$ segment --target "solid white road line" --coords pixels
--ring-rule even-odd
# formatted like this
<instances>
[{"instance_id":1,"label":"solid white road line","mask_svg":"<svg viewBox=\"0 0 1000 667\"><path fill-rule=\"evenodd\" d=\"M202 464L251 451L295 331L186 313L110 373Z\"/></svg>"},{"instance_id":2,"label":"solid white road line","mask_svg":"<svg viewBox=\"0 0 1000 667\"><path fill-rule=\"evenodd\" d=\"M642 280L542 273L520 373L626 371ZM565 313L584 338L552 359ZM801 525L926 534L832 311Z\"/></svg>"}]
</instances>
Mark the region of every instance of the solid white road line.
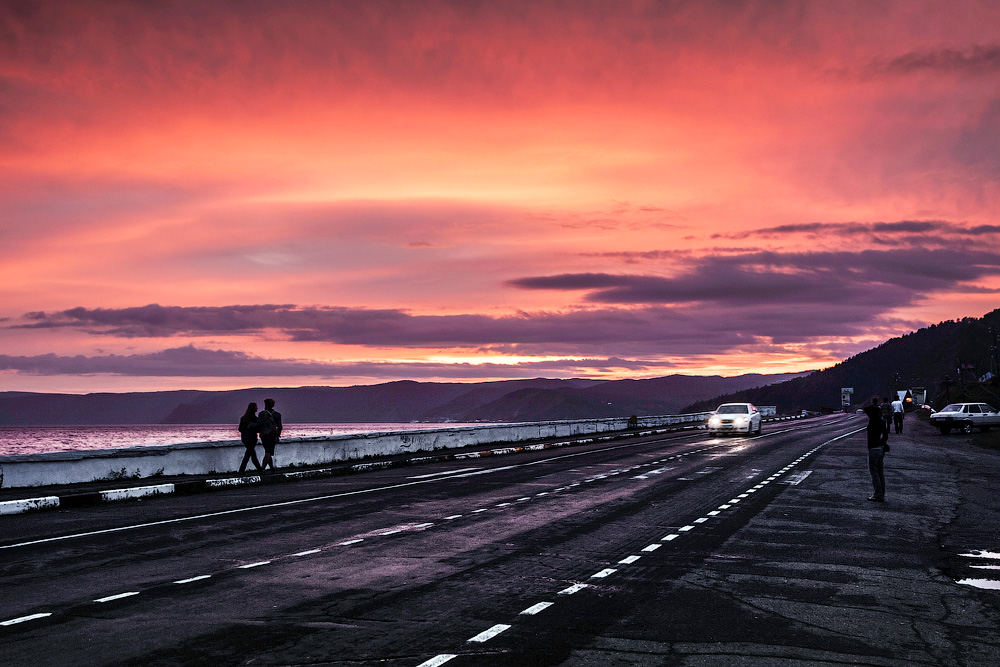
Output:
<instances>
[{"instance_id":1,"label":"solid white road line","mask_svg":"<svg viewBox=\"0 0 1000 667\"><path fill-rule=\"evenodd\" d=\"M449 471L445 471L415 476L408 477L408 479L425 479L442 476L442 475L455 474L479 470L483 468L464 468L459 470Z\"/></svg>"},{"instance_id":2,"label":"solid white road line","mask_svg":"<svg viewBox=\"0 0 1000 667\"><path fill-rule=\"evenodd\" d=\"M0 551L15 548L92 536L108 534L150 527L180 523L249 512L367 494L413 486L435 483L448 479L495 473L515 468L539 465L566 458L572 458L627 447L641 446L641 444L623 445L585 452L579 452L550 457L526 463L456 474L451 477L438 477L363 489L314 497L265 504L144 523L127 525L114 528L76 533L0 546ZM232 486L260 482L261 478L255 475L238 478L214 479L205 480L208 486Z\"/></svg>"}]
</instances>

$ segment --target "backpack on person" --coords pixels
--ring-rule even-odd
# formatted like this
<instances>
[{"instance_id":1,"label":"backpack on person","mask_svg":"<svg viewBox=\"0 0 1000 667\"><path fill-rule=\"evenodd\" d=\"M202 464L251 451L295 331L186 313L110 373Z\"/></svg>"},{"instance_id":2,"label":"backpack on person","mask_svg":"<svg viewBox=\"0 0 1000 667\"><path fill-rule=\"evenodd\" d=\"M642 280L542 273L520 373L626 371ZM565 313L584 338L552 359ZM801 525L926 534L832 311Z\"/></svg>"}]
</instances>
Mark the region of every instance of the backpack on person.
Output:
<instances>
[{"instance_id":1,"label":"backpack on person","mask_svg":"<svg viewBox=\"0 0 1000 667\"><path fill-rule=\"evenodd\" d=\"M278 435L277 425L272 415L266 410L262 410L258 415L258 432L262 440L267 439L276 439Z\"/></svg>"}]
</instances>

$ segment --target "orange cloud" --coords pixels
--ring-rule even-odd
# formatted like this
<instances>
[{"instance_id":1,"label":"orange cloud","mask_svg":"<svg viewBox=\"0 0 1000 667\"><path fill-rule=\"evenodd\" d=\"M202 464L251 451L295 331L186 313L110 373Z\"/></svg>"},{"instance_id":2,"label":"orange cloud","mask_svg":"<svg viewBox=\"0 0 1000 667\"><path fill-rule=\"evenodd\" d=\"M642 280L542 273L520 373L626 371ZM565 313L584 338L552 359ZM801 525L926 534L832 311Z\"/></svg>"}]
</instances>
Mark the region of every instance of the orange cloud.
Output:
<instances>
[{"instance_id":1,"label":"orange cloud","mask_svg":"<svg viewBox=\"0 0 1000 667\"><path fill-rule=\"evenodd\" d=\"M10 252L0 271L5 290L0 319L76 307L125 309L155 302L189 308L273 302L327 308L401 310L415 317L467 317L497 327L522 313L593 314L598 291L513 288L527 281L599 274L659 286L758 252L786 257L839 252L962 252L968 231L997 225L997 150L999 146L1000 8L986 1L853 4L850 12L826 3L637 2L305 2L31 3L0 9L0 232ZM827 331L782 344L765 331L731 343L753 370L793 365L795 371L932 317L981 314L997 279L986 270L967 279L912 290L865 313L846 336ZM263 336L253 344L217 333L220 348L299 359L294 349L347 362L372 353L357 341L293 344ZM134 341L54 329L37 334L64 357L102 345L109 354L127 354ZM729 341L738 323L720 333L716 310L690 307L671 325ZM523 354L501 336L469 348L443 340L435 355ZM6 329L0 336L9 352L35 356L41 343ZM690 350L689 368L730 368L724 355ZM413 361L433 353L400 343L382 347L385 356ZM781 306L748 293L747 308ZM752 267L753 278L781 273L772 265ZM537 347L538 358L580 351ZM669 362L683 367L683 351L671 351ZM589 349L599 359L617 352Z\"/></svg>"}]
</instances>

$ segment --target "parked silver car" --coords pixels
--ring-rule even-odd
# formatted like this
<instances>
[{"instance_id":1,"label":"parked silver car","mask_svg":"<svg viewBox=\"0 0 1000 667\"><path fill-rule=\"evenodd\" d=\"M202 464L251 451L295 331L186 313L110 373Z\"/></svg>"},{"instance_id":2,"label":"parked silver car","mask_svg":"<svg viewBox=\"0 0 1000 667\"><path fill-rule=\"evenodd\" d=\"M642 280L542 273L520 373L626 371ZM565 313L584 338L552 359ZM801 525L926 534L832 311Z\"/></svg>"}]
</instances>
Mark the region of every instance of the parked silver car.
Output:
<instances>
[{"instance_id":1,"label":"parked silver car","mask_svg":"<svg viewBox=\"0 0 1000 667\"><path fill-rule=\"evenodd\" d=\"M707 427L710 434L714 435L722 433L735 433L744 432L749 435L753 433L760 434L762 421L760 413L752 403L728 403L720 405L714 413L708 418Z\"/></svg>"},{"instance_id":2,"label":"parked silver car","mask_svg":"<svg viewBox=\"0 0 1000 667\"><path fill-rule=\"evenodd\" d=\"M983 403L956 403L948 405L940 411L932 413L929 418L930 423L940 430L942 434L947 434L953 429L959 430L965 433L970 433L974 427L984 432L993 427L1000 427L1000 414L990 405Z\"/></svg>"}]
</instances>

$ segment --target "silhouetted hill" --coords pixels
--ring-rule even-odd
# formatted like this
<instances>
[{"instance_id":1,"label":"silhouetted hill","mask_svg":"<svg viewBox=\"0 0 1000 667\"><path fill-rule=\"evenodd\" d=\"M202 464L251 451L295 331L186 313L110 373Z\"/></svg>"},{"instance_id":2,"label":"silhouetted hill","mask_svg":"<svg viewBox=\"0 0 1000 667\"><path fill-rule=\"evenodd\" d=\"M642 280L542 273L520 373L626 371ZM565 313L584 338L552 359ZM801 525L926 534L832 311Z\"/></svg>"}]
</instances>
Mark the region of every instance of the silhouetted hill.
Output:
<instances>
[{"instance_id":1,"label":"silhouetted hill","mask_svg":"<svg viewBox=\"0 0 1000 667\"><path fill-rule=\"evenodd\" d=\"M777 405L780 412L794 412L802 409L815 410L837 410L840 406L840 389L852 386L854 406L867 402L874 396L888 396L892 389L926 388L928 403L937 408L939 402L953 400L962 387L980 400L997 403L995 396L991 401L990 387L981 387L974 379L991 371L994 339L990 332L1000 332L1000 309L981 317L942 322L887 341L877 347L850 358L830 368L774 385L730 393L688 404L682 411L700 411L714 409L719 403L733 401L749 401L759 405Z\"/></svg>"},{"instance_id":2,"label":"silhouetted hill","mask_svg":"<svg viewBox=\"0 0 1000 667\"><path fill-rule=\"evenodd\" d=\"M470 415L477 415L476 419L487 421L502 421L517 422L544 421L556 419L584 419L621 416L625 413L594 397L584 395L581 390L527 388L511 392L493 402L477 407Z\"/></svg>"},{"instance_id":3,"label":"silhouetted hill","mask_svg":"<svg viewBox=\"0 0 1000 667\"><path fill-rule=\"evenodd\" d=\"M528 389L507 393L495 400L456 416L461 421L487 420L492 421L533 421L555 419L576 419L610 417L628 415L654 415L679 413L684 404L694 399L714 395L721 391L739 390L782 381L802 374L765 375L749 374L736 377L674 375L652 379L605 381L582 388L568 388Z\"/></svg>"},{"instance_id":4,"label":"silhouetted hill","mask_svg":"<svg viewBox=\"0 0 1000 667\"><path fill-rule=\"evenodd\" d=\"M251 400L261 405L266 396L274 397L287 423L451 421L526 421L676 413L684 403L718 394L788 379L787 375L746 375L733 378L676 375L646 380L601 381L580 379L559 380L542 378L478 383L428 383L409 381L347 387L256 388L227 391L179 391L83 395L0 392L0 425L223 423L236 422Z\"/></svg>"}]
</instances>

